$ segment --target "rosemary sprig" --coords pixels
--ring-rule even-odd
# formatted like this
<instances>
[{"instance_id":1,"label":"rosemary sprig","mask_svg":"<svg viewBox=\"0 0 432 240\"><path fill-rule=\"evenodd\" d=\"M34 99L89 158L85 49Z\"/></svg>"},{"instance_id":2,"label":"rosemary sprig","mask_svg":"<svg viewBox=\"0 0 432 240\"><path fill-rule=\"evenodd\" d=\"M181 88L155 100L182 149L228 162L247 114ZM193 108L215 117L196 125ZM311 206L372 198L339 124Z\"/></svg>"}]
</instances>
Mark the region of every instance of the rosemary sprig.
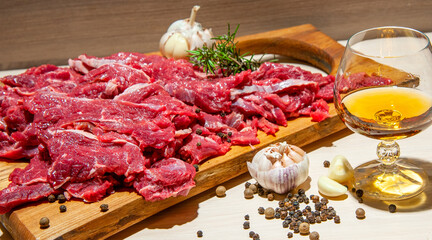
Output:
<instances>
[{"instance_id":1,"label":"rosemary sprig","mask_svg":"<svg viewBox=\"0 0 432 240\"><path fill-rule=\"evenodd\" d=\"M230 25L228 23L228 34L212 38L216 41L214 42L210 48L205 45L197 50L189 51L190 55L190 61L196 66L202 67L207 74L216 74L220 72L223 76L227 76L241 72L249 69L256 70L260 66L262 62L254 59L254 55L247 57L248 53L240 54L240 50L236 47L235 36L239 28L239 24L233 33L231 33Z\"/></svg>"}]
</instances>

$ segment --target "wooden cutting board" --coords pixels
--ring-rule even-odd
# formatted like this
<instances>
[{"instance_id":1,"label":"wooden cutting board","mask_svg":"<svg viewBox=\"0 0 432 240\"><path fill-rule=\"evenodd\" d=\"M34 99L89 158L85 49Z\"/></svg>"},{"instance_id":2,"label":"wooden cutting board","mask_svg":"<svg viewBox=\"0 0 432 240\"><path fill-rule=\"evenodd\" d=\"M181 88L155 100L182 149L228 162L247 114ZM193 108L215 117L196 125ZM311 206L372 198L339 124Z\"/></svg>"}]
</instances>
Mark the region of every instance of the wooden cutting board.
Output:
<instances>
[{"instance_id":1,"label":"wooden cutting board","mask_svg":"<svg viewBox=\"0 0 432 240\"><path fill-rule=\"evenodd\" d=\"M300 118L289 121L287 127L283 127L273 136L259 132L260 145L244 147L235 146L225 155L211 159L202 164L195 178L196 187L192 189L187 197L178 197L156 202L147 202L132 189L121 189L97 203L86 203L76 200L66 202L67 212L59 213L59 202L51 203L41 201L20 207L9 213L0 216L2 223L15 239L104 239L150 216L171 206L218 185L247 171L246 162L252 158L256 151L274 142L283 141L300 146L308 144L345 128L344 124L339 119L332 104L330 111L331 117L319 123L311 122L311 118ZM246 52L257 54L266 53L286 55L309 63L321 69L330 74L335 74L344 48L334 40L319 31L311 25L303 25L294 27L247 36L238 38L239 48ZM11 171L17 167L23 168L28 163L18 162L2 162L0 164L0 189L8 185L8 177ZM50 227L45 229L39 228L39 219L44 216L50 218ZM109 206L109 211L101 212L99 206L106 202Z\"/></svg>"}]
</instances>

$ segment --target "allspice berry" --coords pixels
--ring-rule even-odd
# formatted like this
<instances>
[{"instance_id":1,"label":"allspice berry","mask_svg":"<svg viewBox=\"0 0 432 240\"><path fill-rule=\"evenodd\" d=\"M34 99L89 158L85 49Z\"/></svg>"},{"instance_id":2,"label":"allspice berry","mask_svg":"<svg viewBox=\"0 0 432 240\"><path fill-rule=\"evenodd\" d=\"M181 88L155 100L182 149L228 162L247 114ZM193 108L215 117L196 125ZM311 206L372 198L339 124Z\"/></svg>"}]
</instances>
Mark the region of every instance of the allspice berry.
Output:
<instances>
[{"instance_id":1,"label":"allspice berry","mask_svg":"<svg viewBox=\"0 0 432 240\"><path fill-rule=\"evenodd\" d=\"M267 207L269 208L266 208L264 212L265 216L267 219L271 219L274 218L275 214L275 210L271 207Z\"/></svg>"},{"instance_id":2,"label":"allspice berry","mask_svg":"<svg viewBox=\"0 0 432 240\"><path fill-rule=\"evenodd\" d=\"M307 235L305 234L309 234L309 230L310 228L309 223L305 222L302 222L299 227L300 234Z\"/></svg>"},{"instance_id":3,"label":"allspice berry","mask_svg":"<svg viewBox=\"0 0 432 240\"><path fill-rule=\"evenodd\" d=\"M318 232L314 231L310 233L309 238L311 240L319 240L319 236Z\"/></svg>"},{"instance_id":4,"label":"allspice berry","mask_svg":"<svg viewBox=\"0 0 432 240\"><path fill-rule=\"evenodd\" d=\"M255 184L251 184L249 187L253 192L254 194L257 193L258 189L256 185Z\"/></svg>"},{"instance_id":5,"label":"allspice berry","mask_svg":"<svg viewBox=\"0 0 432 240\"><path fill-rule=\"evenodd\" d=\"M244 196L246 199L250 199L253 198L253 194L254 194L250 187L248 189L247 187L244 191ZM252 184L251 186L253 186Z\"/></svg>"},{"instance_id":6,"label":"allspice berry","mask_svg":"<svg viewBox=\"0 0 432 240\"><path fill-rule=\"evenodd\" d=\"M218 197L222 197L226 196L226 188L223 186L221 185L217 187L216 190L216 194Z\"/></svg>"},{"instance_id":7,"label":"allspice berry","mask_svg":"<svg viewBox=\"0 0 432 240\"><path fill-rule=\"evenodd\" d=\"M365 217L365 210L361 208L358 208L355 213L356 213L356 217L359 219L364 219Z\"/></svg>"},{"instance_id":8,"label":"allspice berry","mask_svg":"<svg viewBox=\"0 0 432 240\"><path fill-rule=\"evenodd\" d=\"M274 196L273 193L269 193L267 196L267 198L269 201L273 201L274 200Z\"/></svg>"},{"instance_id":9,"label":"allspice berry","mask_svg":"<svg viewBox=\"0 0 432 240\"><path fill-rule=\"evenodd\" d=\"M40 228L48 228L49 226L50 221L49 220L47 217L43 217L41 218L39 224L40 222Z\"/></svg>"}]
</instances>

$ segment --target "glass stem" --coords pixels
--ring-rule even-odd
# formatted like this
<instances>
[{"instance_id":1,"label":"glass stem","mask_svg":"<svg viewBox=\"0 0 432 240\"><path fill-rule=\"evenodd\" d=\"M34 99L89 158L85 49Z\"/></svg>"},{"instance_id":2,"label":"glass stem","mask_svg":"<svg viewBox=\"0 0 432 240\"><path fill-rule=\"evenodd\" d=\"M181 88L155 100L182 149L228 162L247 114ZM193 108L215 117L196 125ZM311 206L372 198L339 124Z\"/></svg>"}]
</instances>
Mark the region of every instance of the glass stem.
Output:
<instances>
[{"instance_id":1,"label":"glass stem","mask_svg":"<svg viewBox=\"0 0 432 240\"><path fill-rule=\"evenodd\" d=\"M378 144L377 149L377 155L382 163L383 163L385 167L390 168L392 168L397 159L399 158L400 154L400 148L398 144L395 141L391 140L383 140Z\"/></svg>"}]
</instances>

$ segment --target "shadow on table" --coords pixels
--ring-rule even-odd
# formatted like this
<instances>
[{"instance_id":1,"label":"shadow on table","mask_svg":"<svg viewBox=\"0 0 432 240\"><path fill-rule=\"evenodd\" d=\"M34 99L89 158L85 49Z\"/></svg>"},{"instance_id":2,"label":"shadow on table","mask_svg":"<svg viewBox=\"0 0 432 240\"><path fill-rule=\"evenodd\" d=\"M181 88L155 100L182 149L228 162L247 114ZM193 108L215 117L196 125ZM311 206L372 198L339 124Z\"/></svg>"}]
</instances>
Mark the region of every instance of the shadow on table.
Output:
<instances>
[{"instance_id":1,"label":"shadow on table","mask_svg":"<svg viewBox=\"0 0 432 240\"><path fill-rule=\"evenodd\" d=\"M422 211L432 209L432 203L431 205L432 197L432 163L424 160L411 158L402 158L406 162L411 163L424 169L428 177L428 182L424 191L418 195L412 198L406 200L394 201L381 201L369 199L364 198L364 204L368 205L375 208L383 210L388 211L388 206L393 203L397 208L396 212L411 212Z\"/></svg>"}]
</instances>

